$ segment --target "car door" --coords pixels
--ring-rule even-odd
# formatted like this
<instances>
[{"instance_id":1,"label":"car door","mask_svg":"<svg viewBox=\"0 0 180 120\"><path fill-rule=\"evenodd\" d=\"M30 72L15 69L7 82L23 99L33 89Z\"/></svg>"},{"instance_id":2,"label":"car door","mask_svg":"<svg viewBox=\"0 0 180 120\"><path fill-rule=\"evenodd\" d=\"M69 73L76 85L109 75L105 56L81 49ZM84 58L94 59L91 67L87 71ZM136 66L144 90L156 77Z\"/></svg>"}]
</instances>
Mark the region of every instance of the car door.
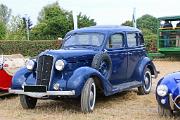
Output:
<instances>
[{"instance_id":1,"label":"car door","mask_svg":"<svg viewBox=\"0 0 180 120\"><path fill-rule=\"evenodd\" d=\"M119 85L118 84L126 82L127 65L127 52L125 48L125 34L123 33L114 33L110 35L109 40L107 43L106 47L107 51L111 58L112 62L112 73L111 78L110 80L111 84L115 85Z\"/></svg>"},{"instance_id":2,"label":"car door","mask_svg":"<svg viewBox=\"0 0 180 120\"><path fill-rule=\"evenodd\" d=\"M126 33L127 39L127 44L128 48L127 46L128 60L127 76L127 80L129 81L138 80L136 77L135 73L134 75L136 68L137 68L140 61L143 56L144 54L145 56L145 51L144 42L143 38L141 34L137 32L132 32L130 33Z\"/></svg>"}]
</instances>

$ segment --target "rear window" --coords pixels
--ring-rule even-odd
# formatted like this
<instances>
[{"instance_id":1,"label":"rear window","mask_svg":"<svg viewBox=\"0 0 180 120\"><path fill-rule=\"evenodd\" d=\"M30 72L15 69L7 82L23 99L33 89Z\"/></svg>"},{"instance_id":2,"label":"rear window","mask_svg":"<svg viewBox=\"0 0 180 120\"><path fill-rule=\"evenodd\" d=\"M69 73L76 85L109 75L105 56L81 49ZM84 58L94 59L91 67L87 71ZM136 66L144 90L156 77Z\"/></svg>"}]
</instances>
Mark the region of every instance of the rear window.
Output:
<instances>
[{"instance_id":1,"label":"rear window","mask_svg":"<svg viewBox=\"0 0 180 120\"><path fill-rule=\"evenodd\" d=\"M128 47L136 47L137 45L137 37L138 37L136 33L128 33L127 35L127 39Z\"/></svg>"}]
</instances>

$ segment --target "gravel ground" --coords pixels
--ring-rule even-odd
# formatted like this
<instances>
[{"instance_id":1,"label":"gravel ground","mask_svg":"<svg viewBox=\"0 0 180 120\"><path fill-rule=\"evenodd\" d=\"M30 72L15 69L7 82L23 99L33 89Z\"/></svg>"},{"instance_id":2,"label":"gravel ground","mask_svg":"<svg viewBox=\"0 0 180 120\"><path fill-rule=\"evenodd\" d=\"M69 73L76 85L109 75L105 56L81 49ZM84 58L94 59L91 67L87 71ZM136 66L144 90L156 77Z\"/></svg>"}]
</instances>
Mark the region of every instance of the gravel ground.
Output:
<instances>
[{"instance_id":1,"label":"gravel ground","mask_svg":"<svg viewBox=\"0 0 180 120\"><path fill-rule=\"evenodd\" d=\"M19 102L19 97L15 96L12 96L0 99L0 120L36 120L50 120L48 119L55 120L85 120L83 119L92 120L112 120L110 119L119 120L174 120L180 120L180 115L176 114L174 118L163 118L158 115L157 110L157 104L155 98L155 88L157 83L160 78L169 73L175 72L180 70L180 62L170 61L154 61L158 71L160 71L159 77L153 81L153 87L152 92L148 95L140 96L142 95L137 95L137 89L135 89L117 94L114 95L109 97L98 97L97 100L95 110L94 112L89 114L85 114L81 113L80 108L80 102L77 100L62 100L58 101L48 100L39 100L36 108L32 110L23 110L20 105Z\"/></svg>"}]
</instances>

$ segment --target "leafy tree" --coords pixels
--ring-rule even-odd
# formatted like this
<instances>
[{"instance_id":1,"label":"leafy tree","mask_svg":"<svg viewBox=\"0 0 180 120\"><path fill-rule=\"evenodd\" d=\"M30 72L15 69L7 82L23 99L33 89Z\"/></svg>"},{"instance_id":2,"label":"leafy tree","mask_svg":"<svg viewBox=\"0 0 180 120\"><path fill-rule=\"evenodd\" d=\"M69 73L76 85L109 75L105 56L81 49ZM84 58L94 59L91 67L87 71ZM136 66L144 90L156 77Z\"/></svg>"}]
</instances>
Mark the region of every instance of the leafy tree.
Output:
<instances>
[{"instance_id":1,"label":"leafy tree","mask_svg":"<svg viewBox=\"0 0 180 120\"><path fill-rule=\"evenodd\" d=\"M26 38L26 31L24 27L23 18L22 20L21 16L12 16L10 20L7 29L8 27L7 32L6 39L11 40L25 40Z\"/></svg>"},{"instance_id":2,"label":"leafy tree","mask_svg":"<svg viewBox=\"0 0 180 120\"><path fill-rule=\"evenodd\" d=\"M0 19L6 24L7 24L10 18L11 14L11 9L8 9L8 7L6 5L0 4Z\"/></svg>"},{"instance_id":3,"label":"leafy tree","mask_svg":"<svg viewBox=\"0 0 180 120\"><path fill-rule=\"evenodd\" d=\"M64 37L67 32L73 29L73 16L71 11L67 11L63 9L59 6L58 2L51 4L44 7L39 14L38 19L38 24L33 28L32 29L31 35L31 39L55 39L58 37ZM94 25L96 24L93 19L91 19L85 15L82 15L81 12L78 16L78 26L80 27L84 27Z\"/></svg>"},{"instance_id":4,"label":"leafy tree","mask_svg":"<svg viewBox=\"0 0 180 120\"><path fill-rule=\"evenodd\" d=\"M128 20L123 23L121 24L125 26L129 26L133 27L133 22Z\"/></svg>"},{"instance_id":5,"label":"leafy tree","mask_svg":"<svg viewBox=\"0 0 180 120\"><path fill-rule=\"evenodd\" d=\"M140 29L145 29L145 28L150 30L151 32L156 34L157 32L157 27L158 19L150 15L146 14L147 15L144 15L141 17L137 19L137 27Z\"/></svg>"},{"instance_id":6,"label":"leafy tree","mask_svg":"<svg viewBox=\"0 0 180 120\"><path fill-rule=\"evenodd\" d=\"M0 22L0 40L4 39L4 38L6 34L6 28L5 24L1 21Z\"/></svg>"},{"instance_id":7,"label":"leafy tree","mask_svg":"<svg viewBox=\"0 0 180 120\"><path fill-rule=\"evenodd\" d=\"M156 51L156 47L157 39L156 35L157 31L157 25L158 19L150 15L146 14L147 15L144 15L137 19L137 27L141 30L142 30L143 35L144 33L145 42L146 46L149 51ZM124 25L129 26L133 26L133 25L132 21L126 20L128 21L126 21L123 23L121 24Z\"/></svg>"},{"instance_id":8,"label":"leafy tree","mask_svg":"<svg viewBox=\"0 0 180 120\"><path fill-rule=\"evenodd\" d=\"M78 17L77 15L78 20L78 24L79 28L90 26L92 26L96 25L96 21L95 23L94 19L89 19L91 18L85 15L82 15L82 13L79 13Z\"/></svg>"}]
</instances>

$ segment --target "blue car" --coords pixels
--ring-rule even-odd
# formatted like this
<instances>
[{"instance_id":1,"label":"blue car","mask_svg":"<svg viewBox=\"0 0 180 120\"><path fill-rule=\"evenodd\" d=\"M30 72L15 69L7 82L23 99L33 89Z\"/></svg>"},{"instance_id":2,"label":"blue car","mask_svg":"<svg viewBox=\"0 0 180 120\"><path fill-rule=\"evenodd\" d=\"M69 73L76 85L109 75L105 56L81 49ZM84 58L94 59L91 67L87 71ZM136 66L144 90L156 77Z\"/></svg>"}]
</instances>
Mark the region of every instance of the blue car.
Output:
<instances>
[{"instance_id":1,"label":"blue car","mask_svg":"<svg viewBox=\"0 0 180 120\"><path fill-rule=\"evenodd\" d=\"M144 44L144 40L141 31L135 28L124 26L93 26L90 27L73 30L66 34L61 49L57 50L47 50L39 54L36 59L33 59L27 62L26 66L20 69L13 77L12 86L9 90L9 93L20 94L20 102L23 108L27 109L31 108L35 108L37 99L56 99L64 97L66 98L73 97L81 97L81 110L85 113L92 112L94 109L96 98L97 93L102 93L107 96L133 88L138 88L140 94L146 94L150 93L152 85L152 78L157 76L157 72L155 67L153 63L147 56L146 50Z\"/></svg>"},{"instance_id":2,"label":"blue car","mask_svg":"<svg viewBox=\"0 0 180 120\"><path fill-rule=\"evenodd\" d=\"M173 73L168 75L164 77L158 82L156 90L156 97L158 104L158 111L159 115L164 116L172 116L174 111L178 112L179 110L180 112L180 72L175 72L177 73Z\"/></svg>"}]
</instances>

